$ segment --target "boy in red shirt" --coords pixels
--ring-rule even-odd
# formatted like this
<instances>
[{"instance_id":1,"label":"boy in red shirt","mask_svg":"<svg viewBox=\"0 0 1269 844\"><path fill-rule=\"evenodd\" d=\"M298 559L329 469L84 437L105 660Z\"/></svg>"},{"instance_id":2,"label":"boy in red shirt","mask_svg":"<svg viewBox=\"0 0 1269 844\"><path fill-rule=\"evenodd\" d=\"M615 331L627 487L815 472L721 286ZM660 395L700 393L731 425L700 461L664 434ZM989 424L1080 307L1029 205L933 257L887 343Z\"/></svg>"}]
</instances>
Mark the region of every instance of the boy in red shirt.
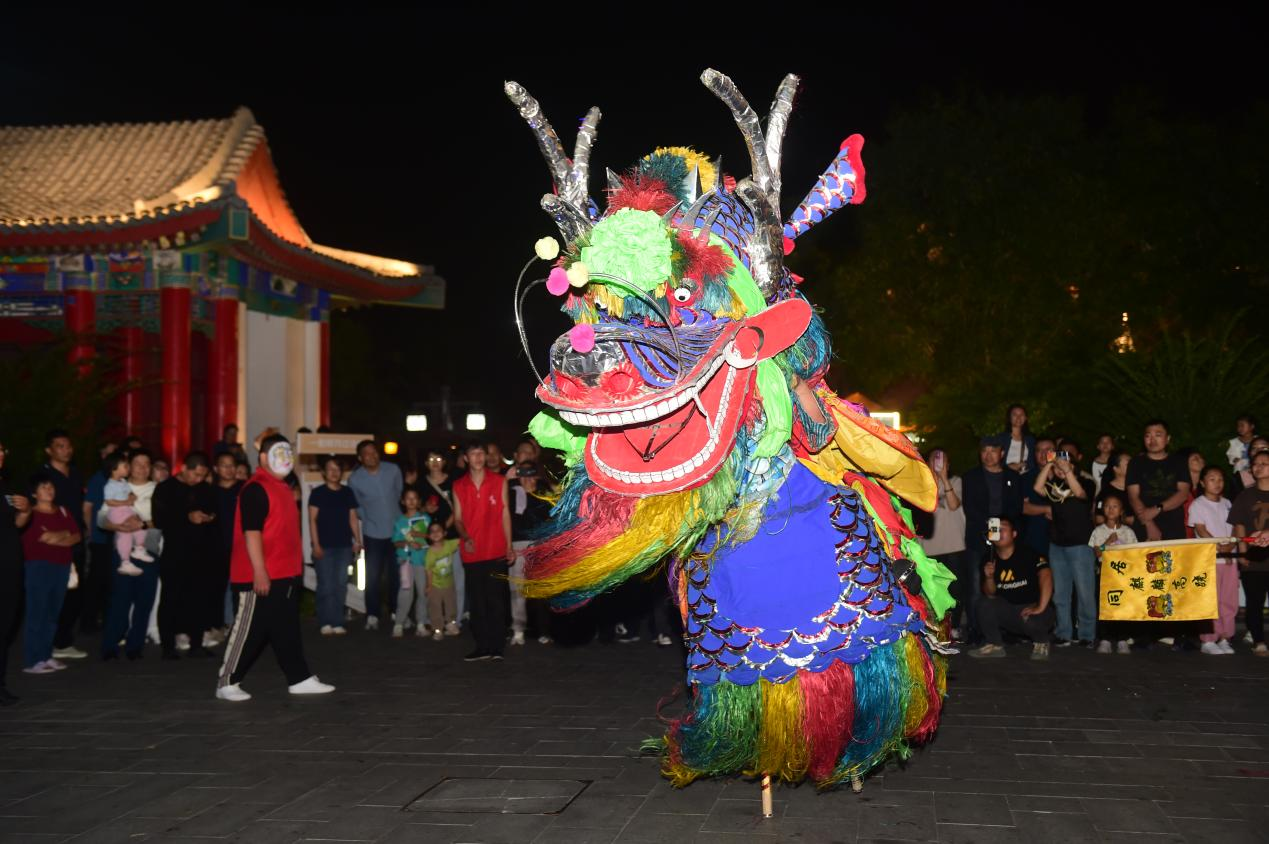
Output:
<instances>
[{"instance_id":1,"label":"boy in red shirt","mask_svg":"<svg viewBox=\"0 0 1269 844\"><path fill-rule=\"evenodd\" d=\"M264 438L260 446L260 464L255 474L243 485L236 508L230 578L232 588L242 593L235 623L228 639L216 695L220 700L247 701L251 697L239 684L267 645L271 645L288 681L290 694L323 694L333 692L335 687L321 682L310 672L304 657L299 624L299 599L303 570L299 518L293 491L284 481L293 469L294 455L288 440L277 433Z\"/></svg>"}]
</instances>

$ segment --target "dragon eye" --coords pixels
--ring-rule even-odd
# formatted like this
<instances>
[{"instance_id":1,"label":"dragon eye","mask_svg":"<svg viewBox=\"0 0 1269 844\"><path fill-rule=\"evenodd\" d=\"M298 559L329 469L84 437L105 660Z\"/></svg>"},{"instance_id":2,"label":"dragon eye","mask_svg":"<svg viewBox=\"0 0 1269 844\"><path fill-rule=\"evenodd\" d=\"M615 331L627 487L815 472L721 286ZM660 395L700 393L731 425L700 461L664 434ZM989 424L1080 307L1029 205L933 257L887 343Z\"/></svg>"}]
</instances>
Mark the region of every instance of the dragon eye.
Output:
<instances>
[{"instance_id":1,"label":"dragon eye","mask_svg":"<svg viewBox=\"0 0 1269 844\"><path fill-rule=\"evenodd\" d=\"M684 304L691 300L693 292L686 287L679 287L674 290L673 295L674 299L680 304Z\"/></svg>"}]
</instances>

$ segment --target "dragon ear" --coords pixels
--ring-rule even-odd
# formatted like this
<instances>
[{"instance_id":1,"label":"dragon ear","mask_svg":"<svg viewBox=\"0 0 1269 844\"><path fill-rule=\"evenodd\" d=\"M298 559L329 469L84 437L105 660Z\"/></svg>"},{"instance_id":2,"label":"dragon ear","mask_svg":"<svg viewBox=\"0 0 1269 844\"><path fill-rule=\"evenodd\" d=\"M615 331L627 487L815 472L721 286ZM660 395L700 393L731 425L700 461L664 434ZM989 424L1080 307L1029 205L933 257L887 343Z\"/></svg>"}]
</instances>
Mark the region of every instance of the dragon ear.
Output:
<instances>
[{"instance_id":1,"label":"dragon ear","mask_svg":"<svg viewBox=\"0 0 1269 844\"><path fill-rule=\"evenodd\" d=\"M743 359L755 358L759 360L768 359L790 347L801 337L809 325L812 314L810 306L803 298L789 298L767 308L758 314L745 320L734 341L736 350Z\"/></svg>"}]
</instances>

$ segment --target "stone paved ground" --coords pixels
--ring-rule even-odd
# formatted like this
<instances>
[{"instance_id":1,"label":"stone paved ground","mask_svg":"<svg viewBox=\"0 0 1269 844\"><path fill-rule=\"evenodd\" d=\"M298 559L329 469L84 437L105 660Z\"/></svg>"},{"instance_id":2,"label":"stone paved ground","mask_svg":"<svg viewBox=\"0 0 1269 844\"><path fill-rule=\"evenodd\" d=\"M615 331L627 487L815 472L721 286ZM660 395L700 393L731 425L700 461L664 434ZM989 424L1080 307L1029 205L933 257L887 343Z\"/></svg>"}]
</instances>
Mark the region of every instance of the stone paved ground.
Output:
<instances>
[{"instance_id":1,"label":"stone paved ground","mask_svg":"<svg viewBox=\"0 0 1269 844\"><path fill-rule=\"evenodd\" d=\"M678 653L646 644L516 649L503 664L462 664L466 641L396 641L358 631L343 640L308 638L311 663L340 690L329 698L291 699L269 656L245 684L257 697L244 705L212 700L215 666L203 661L115 663L84 661L57 675L15 679L23 704L0 711L0 844L215 841L556 842L942 841L947 842L1236 842L1269 840L1269 662L1243 654L1226 658L1161 652L1124 657L1058 650L1047 665L1028 662L1020 645L1010 659L981 664L956 656L944 726L934 744L870 780L863 795L777 787L774 820L760 820L757 787L741 780L702 782L676 792L659 779L655 760L638 755L639 741L659 732L655 706L680 678Z\"/></svg>"}]
</instances>

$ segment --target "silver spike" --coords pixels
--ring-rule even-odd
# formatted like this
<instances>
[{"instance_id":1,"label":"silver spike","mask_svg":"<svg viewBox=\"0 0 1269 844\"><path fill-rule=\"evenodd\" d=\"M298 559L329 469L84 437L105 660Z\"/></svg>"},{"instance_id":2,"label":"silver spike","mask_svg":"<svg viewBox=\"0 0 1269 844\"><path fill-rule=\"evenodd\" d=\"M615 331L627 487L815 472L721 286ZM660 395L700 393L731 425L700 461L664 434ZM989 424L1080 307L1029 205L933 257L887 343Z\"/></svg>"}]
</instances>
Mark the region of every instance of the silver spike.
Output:
<instances>
[{"instance_id":1,"label":"silver spike","mask_svg":"<svg viewBox=\"0 0 1269 844\"><path fill-rule=\"evenodd\" d=\"M722 209L722 205L718 205L706 219L700 230L697 239L708 243L709 236L716 221Z\"/></svg>"},{"instance_id":2,"label":"silver spike","mask_svg":"<svg viewBox=\"0 0 1269 844\"><path fill-rule=\"evenodd\" d=\"M721 155L714 161L715 171L715 182L711 189L715 190L724 190L723 159Z\"/></svg>"},{"instance_id":3,"label":"silver spike","mask_svg":"<svg viewBox=\"0 0 1269 844\"><path fill-rule=\"evenodd\" d=\"M689 206L694 203L698 195L697 191L699 182L699 169L694 165L684 181L684 190L687 197L685 201Z\"/></svg>"},{"instance_id":4,"label":"silver spike","mask_svg":"<svg viewBox=\"0 0 1269 844\"><path fill-rule=\"evenodd\" d=\"M673 218L682 206L682 202L676 202L674 206L667 211L662 217L663 222L668 225L671 223Z\"/></svg>"},{"instance_id":5,"label":"silver spike","mask_svg":"<svg viewBox=\"0 0 1269 844\"><path fill-rule=\"evenodd\" d=\"M599 107L592 107L579 128L570 174L568 189L564 197L578 207L585 207L589 201L588 185L590 153L597 133L597 125L602 116Z\"/></svg>"},{"instance_id":6,"label":"silver spike","mask_svg":"<svg viewBox=\"0 0 1269 844\"><path fill-rule=\"evenodd\" d=\"M609 190L614 191L622 189L624 185L619 175L609 168L606 168L607 181Z\"/></svg>"}]
</instances>

